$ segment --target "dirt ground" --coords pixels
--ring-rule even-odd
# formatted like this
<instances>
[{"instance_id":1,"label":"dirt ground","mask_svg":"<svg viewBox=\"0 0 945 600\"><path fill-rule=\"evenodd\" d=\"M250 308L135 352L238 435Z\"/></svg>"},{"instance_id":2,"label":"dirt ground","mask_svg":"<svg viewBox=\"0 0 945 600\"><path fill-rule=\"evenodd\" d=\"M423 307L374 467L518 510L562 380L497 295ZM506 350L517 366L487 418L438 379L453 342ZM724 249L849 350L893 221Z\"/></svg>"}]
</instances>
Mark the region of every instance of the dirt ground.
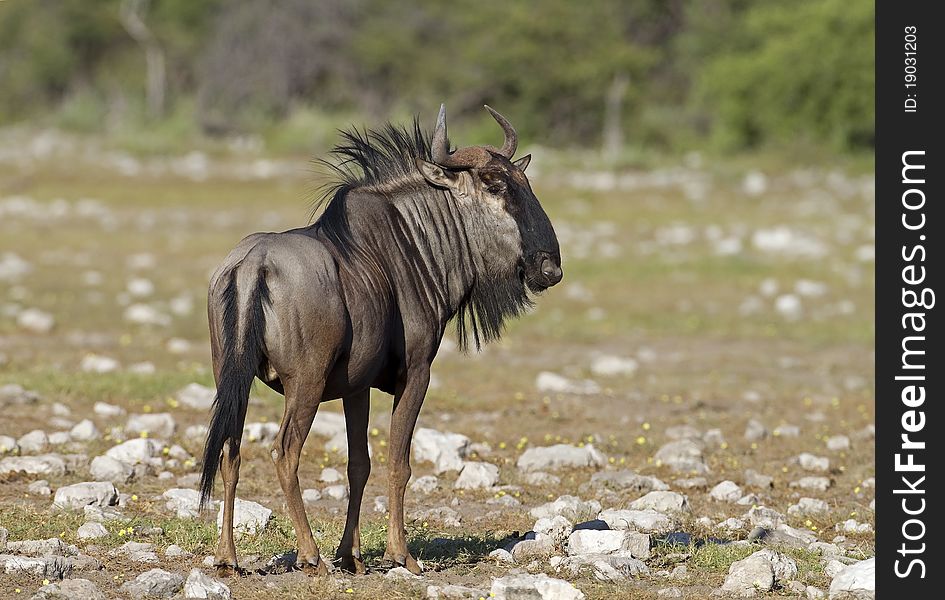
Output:
<instances>
[{"instance_id":1,"label":"dirt ground","mask_svg":"<svg viewBox=\"0 0 945 600\"><path fill-rule=\"evenodd\" d=\"M574 167L561 155L545 160L537 149L529 174L561 241L565 281L539 298L536 311L511 324L502 341L465 356L448 343L434 363L434 382L421 413L420 426L467 435L477 447L477 458L500 467L499 489L454 491L455 472L442 473L432 493L407 492L408 532L413 552L426 566L422 580L393 580L384 576L385 513L374 511L375 497L386 495L385 449L391 397L373 394L371 442L375 465L365 496L362 532L370 573L360 578L339 573L320 580L295 572L226 580L236 598L423 597L428 585L463 584L488 591L491 579L517 570L568 579L589 598L656 598L659 590L678 586L686 598L704 598L723 583L730 564L757 549L749 546L655 544L646 575L616 583L556 572L547 560L508 566L487 556L533 527L528 510L565 494L598 500L605 508L624 508L641 493L589 485L594 472L626 469L659 478L687 497L691 508L678 527L695 539L746 540L751 526L722 531L714 524L746 513L751 506L712 500L708 491L728 479L782 514L802 496L825 500L830 510L815 516L787 516L789 524L841 545L850 558L873 556L873 530L846 534L835 527L849 518L872 526L873 439L873 193L871 176L825 167L814 169L716 164L693 157L686 164L612 173ZM174 394L191 381L211 386L205 307L208 274L238 240L252 231L285 229L306 223L316 178L309 164L252 157L191 155L177 159L139 159L90 150L74 162L27 157L0 163L0 384L17 384L39 396L35 403L1 406L0 434L16 439L33 430L68 431L71 424L90 417L106 437L49 451L96 457L116 442L128 416L103 417L92 410L95 402L113 403L129 413L171 413L177 429L169 440L199 458L203 439L185 434L189 426L207 423L207 412L181 406ZM51 510L52 498L27 490L39 476L0 474L0 523L12 540L59 538L102 562L103 569L79 573L116 598L120 584L155 566L185 575L216 548L215 513L193 520L176 518L160 495L200 465L184 460L167 480L147 475L117 487L131 498L121 510L132 521L105 523L110 535L86 542L75 535L83 515ZM293 548L294 538L266 445L245 442L238 497L264 504L276 514L262 534L241 540L237 549L248 566ZM515 464L524 449L555 444L593 445L605 455L606 467L555 471L559 483L528 484ZM706 483L687 489L654 455L681 424L721 435L705 447ZM332 556L343 527L345 501L324 498L307 506L322 552ZM307 442L300 474L303 488L324 488L317 478L325 466L344 472L345 457L314 435ZM791 550L802 583L826 589L830 582L822 558L807 550ZM281 398L257 383L247 421L279 422ZM42 577L0 573L0 598L29 598L42 584ZM160 563L142 565L108 553L130 539L154 544ZM536 385L541 372L555 373L581 389L550 391ZM802 451L830 459L826 472L807 471L795 459ZM824 491L800 490L790 484L810 475L830 478ZM51 488L92 479L81 465L63 478L48 478ZM420 512L444 506L457 511L459 527ZM773 477L773 488L746 485L746 469ZM22 315L33 308L54 319L47 331ZM89 356L115 359L111 372L91 372ZM624 358L620 372L605 374L602 357ZM752 419L763 425L767 434L748 440L745 430ZM193 558L166 558L163 550L175 543ZM432 464L414 461L414 479L434 473ZM850 447L830 450L827 439L847 435ZM682 563L687 574L671 579L667 573ZM791 596L790 589L775 587L770 596ZM333 401L319 411L341 411Z\"/></svg>"}]
</instances>

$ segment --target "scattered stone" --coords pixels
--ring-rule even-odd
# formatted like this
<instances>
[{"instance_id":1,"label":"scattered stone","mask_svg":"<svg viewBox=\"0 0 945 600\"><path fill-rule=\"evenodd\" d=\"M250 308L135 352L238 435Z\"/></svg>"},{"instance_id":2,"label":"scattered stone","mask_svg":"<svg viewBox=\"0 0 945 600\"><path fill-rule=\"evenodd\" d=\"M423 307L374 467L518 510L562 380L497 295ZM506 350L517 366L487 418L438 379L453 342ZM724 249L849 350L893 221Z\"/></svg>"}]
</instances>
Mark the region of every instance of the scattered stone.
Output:
<instances>
[{"instance_id":1,"label":"scattered stone","mask_svg":"<svg viewBox=\"0 0 945 600\"><path fill-rule=\"evenodd\" d=\"M747 520L755 527L762 527L773 530L786 522L784 515L773 509L762 506L757 506L750 509L746 515Z\"/></svg>"},{"instance_id":2,"label":"scattered stone","mask_svg":"<svg viewBox=\"0 0 945 600\"><path fill-rule=\"evenodd\" d=\"M741 597L752 597L758 592L766 592L771 590L776 583L789 581L797 576L797 567L793 559L771 550L766 549L754 553L745 559L735 562L730 566L729 573L722 586L722 591Z\"/></svg>"},{"instance_id":3,"label":"scattered stone","mask_svg":"<svg viewBox=\"0 0 945 600\"><path fill-rule=\"evenodd\" d=\"M641 510L651 509L655 511L664 513L681 512L689 512L690 509L687 498L683 495L676 492L668 491L653 491L634 501L630 505L630 509Z\"/></svg>"},{"instance_id":4,"label":"scattered stone","mask_svg":"<svg viewBox=\"0 0 945 600\"><path fill-rule=\"evenodd\" d=\"M27 390L17 384L5 384L0 386L0 406L11 405L19 405L34 404L40 400L40 396L35 392Z\"/></svg>"},{"instance_id":5,"label":"scattered stone","mask_svg":"<svg viewBox=\"0 0 945 600\"><path fill-rule=\"evenodd\" d=\"M383 576L387 579L398 580L411 580L420 579L420 576L414 574L404 567L399 566L391 569Z\"/></svg>"},{"instance_id":6,"label":"scattered stone","mask_svg":"<svg viewBox=\"0 0 945 600\"><path fill-rule=\"evenodd\" d=\"M234 506L234 536L238 538L244 535L255 535L262 531L268 523L272 515L272 511L264 506L252 501L248 501L236 498ZM218 531L222 529L223 519L223 505L221 503L217 519L217 527Z\"/></svg>"},{"instance_id":7,"label":"scattered stone","mask_svg":"<svg viewBox=\"0 0 945 600\"><path fill-rule=\"evenodd\" d=\"M176 544L172 544L166 548L164 553L165 557L172 558L192 558L194 555L180 547L180 546Z\"/></svg>"},{"instance_id":8,"label":"scattered stone","mask_svg":"<svg viewBox=\"0 0 945 600\"><path fill-rule=\"evenodd\" d=\"M574 577L582 571L589 569L595 578L602 581L613 582L626 581L638 576L649 574L649 570L643 561L631 557L614 554L609 555L599 554L588 554L565 557L553 557L552 566L558 571L566 570Z\"/></svg>"},{"instance_id":9,"label":"scattered stone","mask_svg":"<svg viewBox=\"0 0 945 600\"><path fill-rule=\"evenodd\" d=\"M84 419L77 424L70 430L69 434L72 439L78 441L90 441L98 439L102 436L92 420Z\"/></svg>"},{"instance_id":10,"label":"scattered stone","mask_svg":"<svg viewBox=\"0 0 945 600\"><path fill-rule=\"evenodd\" d=\"M106 451L105 455L130 465L134 465L144 463L150 463L152 458L159 457L164 443L148 438L136 438L116 445Z\"/></svg>"},{"instance_id":11,"label":"scattered stone","mask_svg":"<svg viewBox=\"0 0 945 600\"><path fill-rule=\"evenodd\" d=\"M52 494L52 491L47 480L43 479L32 482L27 488L29 493L44 496L48 496Z\"/></svg>"},{"instance_id":12,"label":"scattered stone","mask_svg":"<svg viewBox=\"0 0 945 600\"><path fill-rule=\"evenodd\" d=\"M673 481L674 486L681 489L703 489L709 485L705 477L693 477L691 478L685 478L677 479Z\"/></svg>"},{"instance_id":13,"label":"scattered stone","mask_svg":"<svg viewBox=\"0 0 945 600\"><path fill-rule=\"evenodd\" d=\"M18 450L15 439L9 436L4 435L0 435L0 454Z\"/></svg>"},{"instance_id":14,"label":"scattered stone","mask_svg":"<svg viewBox=\"0 0 945 600\"><path fill-rule=\"evenodd\" d=\"M605 355L594 358L591 363L591 370L595 375L602 376L632 376L637 370L639 366L636 360L630 358L626 358L615 356Z\"/></svg>"},{"instance_id":15,"label":"scattered stone","mask_svg":"<svg viewBox=\"0 0 945 600\"><path fill-rule=\"evenodd\" d=\"M583 501L574 496L568 495L562 495L554 501L541 505L530 510L529 514L533 517L537 519L545 517L553 517L557 515L565 517L573 522L590 515L597 515L601 510L601 506L599 502L595 500Z\"/></svg>"},{"instance_id":16,"label":"scattered stone","mask_svg":"<svg viewBox=\"0 0 945 600\"><path fill-rule=\"evenodd\" d=\"M521 600L527 598L537 600L584 600L585 596L582 592L566 581L549 577L544 574L517 574L494 579L490 591L490 596L498 600Z\"/></svg>"},{"instance_id":17,"label":"scattered stone","mask_svg":"<svg viewBox=\"0 0 945 600\"><path fill-rule=\"evenodd\" d=\"M657 591L657 597L662 598L684 598L684 593L680 588L676 587L671 587L669 588L664 588Z\"/></svg>"},{"instance_id":18,"label":"scattered stone","mask_svg":"<svg viewBox=\"0 0 945 600\"><path fill-rule=\"evenodd\" d=\"M33 333L42 334L50 332L55 325L55 319L52 314L37 308L28 308L19 312L17 316L17 325L21 328Z\"/></svg>"},{"instance_id":19,"label":"scattered stone","mask_svg":"<svg viewBox=\"0 0 945 600\"><path fill-rule=\"evenodd\" d=\"M316 489L305 489L302 493L302 498L304 503L313 503L318 501L321 499L322 495L320 491Z\"/></svg>"},{"instance_id":20,"label":"scattered stone","mask_svg":"<svg viewBox=\"0 0 945 600\"><path fill-rule=\"evenodd\" d=\"M31 598L31 600L106 600L106 596L92 581L85 579L64 579L60 582L51 583L40 588Z\"/></svg>"},{"instance_id":21,"label":"scattered stone","mask_svg":"<svg viewBox=\"0 0 945 600\"><path fill-rule=\"evenodd\" d=\"M53 504L54 509L83 509L86 505L105 506L110 506L118 503L118 491L111 482L84 482L61 487L55 493Z\"/></svg>"},{"instance_id":22,"label":"scattered stone","mask_svg":"<svg viewBox=\"0 0 945 600\"><path fill-rule=\"evenodd\" d=\"M255 422L244 425L243 434L244 439L252 443L271 444L275 439L280 428L279 424L270 422Z\"/></svg>"},{"instance_id":23,"label":"scattered stone","mask_svg":"<svg viewBox=\"0 0 945 600\"><path fill-rule=\"evenodd\" d=\"M168 413L153 413L149 414L134 414L130 415L126 424L125 429L129 434L136 435L141 434L152 435L163 438L168 438L172 437L176 429L176 423L172 415Z\"/></svg>"},{"instance_id":24,"label":"scattered stone","mask_svg":"<svg viewBox=\"0 0 945 600\"><path fill-rule=\"evenodd\" d=\"M772 433L774 437L784 437L797 438L800 434L800 429L798 426L791 424L782 424L775 428Z\"/></svg>"},{"instance_id":25,"label":"scattered stone","mask_svg":"<svg viewBox=\"0 0 945 600\"><path fill-rule=\"evenodd\" d=\"M124 556L133 562L150 563L155 563L159 562L159 558L154 549L154 544L130 541L111 551L110 555L117 556Z\"/></svg>"},{"instance_id":26,"label":"scattered stone","mask_svg":"<svg viewBox=\"0 0 945 600\"><path fill-rule=\"evenodd\" d=\"M314 420L311 428L310 433L317 436L327 438L332 438L346 431L345 420L343 414L335 412L324 411L320 411Z\"/></svg>"},{"instance_id":27,"label":"scattered stone","mask_svg":"<svg viewBox=\"0 0 945 600\"><path fill-rule=\"evenodd\" d=\"M826 598L826 593L822 590L814 586L808 585L806 589L806 598L809 600L821 600Z\"/></svg>"},{"instance_id":28,"label":"scattered stone","mask_svg":"<svg viewBox=\"0 0 945 600\"><path fill-rule=\"evenodd\" d=\"M872 532L872 526L868 523L860 523L853 519L849 519L835 526L837 530L846 533L864 534Z\"/></svg>"},{"instance_id":29,"label":"scattered stone","mask_svg":"<svg viewBox=\"0 0 945 600\"><path fill-rule=\"evenodd\" d=\"M818 515L826 513L830 510L828 503L823 500L805 497L801 497L796 504L789 506L787 513L792 516L807 516Z\"/></svg>"},{"instance_id":30,"label":"scattered stone","mask_svg":"<svg viewBox=\"0 0 945 600\"><path fill-rule=\"evenodd\" d=\"M199 507L200 493L193 489L173 488L165 491L162 495L167 500L166 507L168 510L175 511L177 518L184 519L193 519L199 517Z\"/></svg>"},{"instance_id":31,"label":"scattered stone","mask_svg":"<svg viewBox=\"0 0 945 600\"><path fill-rule=\"evenodd\" d=\"M627 529L643 533L659 535L669 533L676 527L676 523L673 519L662 513L654 510L622 510L609 509L602 511L597 518L603 521L612 529L619 530Z\"/></svg>"},{"instance_id":32,"label":"scattered stone","mask_svg":"<svg viewBox=\"0 0 945 600\"><path fill-rule=\"evenodd\" d=\"M80 539L95 539L108 536L108 531L101 523L95 522L88 522L80 526L76 531L76 536Z\"/></svg>"},{"instance_id":33,"label":"scattered stone","mask_svg":"<svg viewBox=\"0 0 945 600\"><path fill-rule=\"evenodd\" d=\"M178 391L175 396L176 400L183 406L197 410L207 410L212 406L216 393L215 389L196 383L190 383Z\"/></svg>"},{"instance_id":34,"label":"scattered stone","mask_svg":"<svg viewBox=\"0 0 945 600\"><path fill-rule=\"evenodd\" d=\"M522 471L529 471L556 470L564 468L602 467L607 463L603 454L596 450L592 444L587 444L582 447L564 444L558 444L553 446L528 448L517 460L517 468Z\"/></svg>"},{"instance_id":35,"label":"scattered stone","mask_svg":"<svg viewBox=\"0 0 945 600\"><path fill-rule=\"evenodd\" d=\"M84 513L86 521L102 523L109 521L119 521L126 522L131 520L127 517L123 516L115 507L102 507L94 505L88 505L84 507Z\"/></svg>"},{"instance_id":36,"label":"scattered stone","mask_svg":"<svg viewBox=\"0 0 945 600\"><path fill-rule=\"evenodd\" d=\"M560 484L561 481L559 477L545 472L537 471L526 474L524 478L525 483L532 486L552 486Z\"/></svg>"},{"instance_id":37,"label":"scattered stone","mask_svg":"<svg viewBox=\"0 0 945 600\"><path fill-rule=\"evenodd\" d=\"M819 457L809 453L802 453L797 458L797 462L803 469L813 471L819 471L824 472L829 470L829 459L825 457Z\"/></svg>"},{"instance_id":38,"label":"scattered stone","mask_svg":"<svg viewBox=\"0 0 945 600\"><path fill-rule=\"evenodd\" d=\"M828 559L824 565L824 572L827 577L831 579L835 578L839 573L845 569L847 565L836 558L832 559Z\"/></svg>"},{"instance_id":39,"label":"scattered stone","mask_svg":"<svg viewBox=\"0 0 945 600\"><path fill-rule=\"evenodd\" d=\"M343 477L341 473L336 469L329 467L322 469L320 477L320 481L327 483L336 483L342 481Z\"/></svg>"},{"instance_id":40,"label":"scattered stone","mask_svg":"<svg viewBox=\"0 0 945 600\"><path fill-rule=\"evenodd\" d=\"M807 476L789 484L791 488L797 488L815 491L824 492L831 487L832 482L829 478L820 476Z\"/></svg>"},{"instance_id":41,"label":"scattered stone","mask_svg":"<svg viewBox=\"0 0 945 600\"><path fill-rule=\"evenodd\" d=\"M737 502L743 495L741 488L737 484L730 480L726 480L716 485L710 492L710 496L713 500L721 502Z\"/></svg>"},{"instance_id":42,"label":"scattered stone","mask_svg":"<svg viewBox=\"0 0 945 600\"><path fill-rule=\"evenodd\" d=\"M179 592L184 587L184 578L180 575L159 569L153 569L140 575L135 579L122 585L120 591L135 600L149 598L170 598Z\"/></svg>"},{"instance_id":43,"label":"scattered stone","mask_svg":"<svg viewBox=\"0 0 945 600\"><path fill-rule=\"evenodd\" d=\"M544 517L537 520L533 527L533 529L538 536L544 536L551 540L554 544L560 546L564 544L573 528L573 524L563 516L557 515L553 517Z\"/></svg>"},{"instance_id":44,"label":"scattered stone","mask_svg":"<svg viewBox=\"0 0 945 600\"><path fill-rule=\"evenodd\" d=\"M546 558L556 550L555 545L551 538L543 536L539 536L534 532L527 532L525 539L518 540L505 547L510 552L515 563L522 564L526 564L534 560L540 560Z\"/></svg>"},{"instance_id":45,"label":"scattered stone","mask_svg":"<svg viewBox=\"0 0 945 600\"><path fill-rule=\"evenodd\" d=\"M38 558L0 554L0 564L5 574L22 575L29 575L37 577L44 577L50 579L61 579L70 573L72 568L70 559L60 556L47 556Z\"/></svg>"},{"instance_id":46,"label":"scattered stone","mask_svg":"<svg viewBox=\"0 0 945 600\"><path fill-rule=\"evenodd\" d=\"M109 357L92 354L85 355L80 364L80 369L84 372L103 374L117 371L120 366L117 360Z\"/></svg>"},{"instance_id":47,"label":"scattered stone","mask_svg":"<svg viewBox=\"0 0 945 600\"><path fill-rule=\"evenodd\" d=\"M467 461L464 465L454 485L454 489L475 489L490 488L496 485L499 480L499 470L497 466L490 463Z\"/></svg>"},{"instance_id":48,"label":"scattered stone","mask_svg":"<svg viewBox=\"0 0 945 600\"><path fill-rule=\"evenodd\" d=\"M724 520L718 523L716 527L730 531L739 531L745 529L745 522L741 519L733 517ZM762 528L756 528L759 529L764 529Z\"/></svg>"},{"instance_id":49,"label":"scattered stone","mask_svg":"<svg viewBox=\"0 0 945 600\"><path fill-rule=\"evenodd\" d=\"M714 428L706 431L702 438L703 442L708 445L719 447L726 443L725 438L720 429Z\"/></svg>"},{"instance_id":50,"label":"scattered stone","mask_svg":"<svg viewBox=\"0 0 945 600\"><path fill-rule=\"evenodd\" d=\"M863 600L875 598L875 557L866 560L860 561L846 567L833 579L829 588L829 593L831 600Z\"/></svg>"},{"instance_id":51,"label":"scattered stone","mask_svg":"<svg viewBox=\"0 0 945 600\"><path fill-rule=\"evenodd\" d=\"M46 451L49 447L50 443L47 434L41 430L34 430L20 437L16 444L20 450L21 454L38 454Z\"/></svg>"},{"instance_id":52,"label":"scattered stone","mask_svg":"<svg viewBox=\"0 0 945 600\"><path fill-rule=\"evenodd\" d=\"M514 563L514 559L510 552L507 550L501 548L491 551L488 555L488 557L491 558L500 563L505 563L510 564Z\"/></svg>"},{"instance_id":53,"label":"scattered stone","mask_svg":"<svg viewBox=\"0 0 945 600\"><path fill-rule=\"evenodd\" d=\"M709 472L708 466L704 463L701 443L688 439L670 442L662 446L656 453L654 457L658 465L666 465L676 472L681 473L689 473L697 475L703 475Z\"/></svg>"},{"instance_id":54,"label":"scattered stone","mask_svg":"<svg viewBox=\"0 0 945 600\"><path fill-rule=\"evenodd\" d=\"M850 449L850 438L844 435L836 435L829 437L826 441L826 446L829 451L844 451Z\"/></svg>"},{"instance_id":55,"label":"scattered stone","mask_svg":"<svg viewBox=\"0 0 945 600\"><path fill-rule=\"evenodd\" d=\"M762 423L753 419L747 424L744 436L747 441L758 441L762 440L768 436L768 430Z\"/></svg>"},{"instance_id":56,"label":"scattered stone","mask_svg":"<svg viewBox=\"0 0 945 600\"><path fill-rule=\"evenodd\" d=\"M132 465L121 461L106 455L94 457L91 463L90 468L90 474L98 481L105 481L124 484L134 478L134 469Z\"/></svg>"},{"instance_id":57,"label":"scattered stone","mask_svg":"<svg viewBox=\"0 0 945 600\"><path fill-rule=\"evenodd\" d=\"M335 500L345 500L348 496L348 489L346 485L340 484L328 486L323 489L323 495Z\"/></svg>"},{"instance_id":58,"label":"scattered stone","mask_svg":"<svg viewBox=\"0 0 945 600\"><path fill-rule=\"evenodd\" d=\"M11 541L7 543L7 551L18 554L30 556L73 556L79 553L77 546L67 544L58 538L50 538L42 540L33 540Z\"/></svg>"},{"instance_id":59,"label":"scattered stone","mask_svg":"<svg viewBox=\"0 0 945 600\"><path fill-rule=\"evenodd\" d=\"M747 469L744 474L745 484L751 487L763 489L770 489L774 487L774 478L770 476L757 473L757 472L751 469Z\"/></svg>"},{"instance_id":60,"label":"scattered stone","mask_svg":"<svg viewBox=\"0 0 945 600\"><path fill-rule=\"evenodd\" d=\"M500 492L500 493L493 497L486 500L486 505L493 505L508 508L512 508L521 506L521 501L514 497Z\"/></svg>"},{"instance_id":61,"label":"scattered stone","mask_svg":"<svg viewBox=\"0 0 945 600\"><path fill-rule=\"evenodd\" d=\"M413 481L410 486L411 491L424 494L429 494L436 490L438 485L438 478L432 475L428 475L419 478Z\"/></svg>"},{"instance_id":62,"label":"scattered stone","mask_svg":"<svg viewBox=\"0 0 945 600\"><path fill-rule=\"evenodd\" d=\"M667 484L655 477L641 475L629 470L620 470L618 471L601 471L593 474L590 481L591 485L622 491L629 491L642 494L652 491L664 491L670 489Z\"/></svg>"},{"instance_id":63,"label":"scattered stone","mask_svg":"<svg viewBox=\"0 0 945 600\"><path fill-rule=\"evenodd\" d=\"M420 461L433 462L435 473L439 474L448 471L460 471L463 467L463 459L467 456L470 443L469 438L460 434L448 432L442 432L428 428L417 428L412 445L414 459Z\"/></svg>"},{"instance_id":64,"label":"scattered stone","mask_svg":"<svg viewBox=\"0 0 945 600\"><path fill-rule=\"evenodd\" d=\"M93 405L93 413L102 417L115 417L124 415L125 411L122 407L99 401Z\"/></svg>"},{"instance_id":65,"label":"scattered stone","mask_svg":"<svg viewBox=\"0 0 945 600\"><path fill-rule=\"evenodd\" d=\"M204 574L197 568L193 568L190 572L184 584L184 598L191 598L221 600L230 600L231 594L229 588L224 584Z\"/></svg>"},{"instance_id":66,"label":"scattered stone","mask_svg":"<svg viewBox=\"0 0 945 600\"><path fill-rule=\"evenodd\" d=\"M554 393L580 395L589 395L601 393L600 385L591 380L572 380L552 372L544 371L537 376L535 384L537 389L541 392L546 393Z\"/></svg>"},{"instance_id":67,"label":"scattered stone","mask_svg":"<svg viewBox=\"0 0 945 600\"><path fill-rule=\"evenodd\" d=\"M702 436L702 432L698 429L690 425L685 424L683 425L677 425L668 427L664 432L666 436L673 440L688 439L699 440Z\"/></svg>"},{"instance_id":68,"label":"scattered stone","mask_svg":"<svg viewBox=\"0 0 945 600\"><path fill-rule=\"evenodd\" d=\"M413 517L417 520L422 521L428 520L438 522L449 527L460 527L462 522L460 514L452 508L444 506L424 510L414 513Z\"/></svg>"},{"instance_id":69,"label":"scattered stone","mask_svg":"<svg viewBox=\"0 0 945 600\"><path fill-rule=\"evenodd\" d=\"M600 530L584 529L574 531L569 535L567 543L567 552L569 556L589 554L611 554L623 552L627 552L634 558L645 560L650 556L650 535L628 530Z\"/></svg>"}]
</instances>

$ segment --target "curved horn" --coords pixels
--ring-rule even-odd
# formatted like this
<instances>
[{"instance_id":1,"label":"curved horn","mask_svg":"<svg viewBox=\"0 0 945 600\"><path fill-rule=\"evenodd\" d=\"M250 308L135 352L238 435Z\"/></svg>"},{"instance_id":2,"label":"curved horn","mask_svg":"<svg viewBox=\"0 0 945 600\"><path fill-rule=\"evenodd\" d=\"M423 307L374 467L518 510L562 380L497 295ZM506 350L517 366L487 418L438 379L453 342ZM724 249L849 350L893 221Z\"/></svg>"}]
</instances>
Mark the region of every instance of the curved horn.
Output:
<instances>
[{"instance_id":1,"label":"curved horn","mask_svg":"<svg viewBox=\"0 0 945 600\"><path fill-rule=\"evenodd\" d=\"M441 105L431 142L431 157L434 162L444 167L460 169L465 168L481 167L487 163L491 157L486 149L478 147L461 148L451 154L447 134L445 103Z\"/></svg>"},{"instance_id":2,"label":"curved horn","mask_svg":"<svg viewBox=\"0 0 945 600\"><path fill-rule=\"evenodd\" d=\"M483 105L486 109L503 129L505 137L503 145L498 151L502 155L509 159L513 157L518 145L518 140L516 131L507 119L488 105Z\"/></svg>"}]
</instances>

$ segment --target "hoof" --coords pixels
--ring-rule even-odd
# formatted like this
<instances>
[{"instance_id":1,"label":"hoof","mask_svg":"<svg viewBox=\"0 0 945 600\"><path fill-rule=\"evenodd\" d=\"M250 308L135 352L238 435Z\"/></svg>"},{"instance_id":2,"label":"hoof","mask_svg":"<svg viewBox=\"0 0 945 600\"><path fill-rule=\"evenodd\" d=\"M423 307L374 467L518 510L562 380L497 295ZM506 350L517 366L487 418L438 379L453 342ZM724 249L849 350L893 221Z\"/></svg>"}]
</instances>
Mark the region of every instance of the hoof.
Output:
<instances>
[{"instance_id":1,"label":"hoof","mask_svg":"<svg viewBox=\"0 0 945 600\"><path fill-rule=\"evenodd\" d=\"M216 574L217 578L221 578L242 577L246 575L246 571L238 566L237 564L215 564Z\"/></svg>"},{"instance_id":2,"label":"hoof","mask_svg":"<svg viewBox=\"0 0 945 600\"><path fill-rule=\"evenodd\" d=\"M307 561L297 563L297 566L306 574L310 576L327 576L329 572L326 563L319 556L314 563Z\"/></svg>"},{"instance_id":3,"label":"hoof","mask_svg":"<svg viewBox=\"0 0 945 600\"><path fill-rule=\"evenodd\" d=\"M395 555L389 552L385 552L384 559L393 562L396 566L400 566L405 568L414 575L419 575L423 572L418 563L409 553L399 555Z\"/></svg>"},{"instance_id":4,"label":"hoof","mask_svg":"<svg viewBox=\"0 0 945 600\"><path fill-rule=\"evenodd\" d=\"M335 557L339 560L339 568L346 572L358 575L362 575L366 573L365 563L362 559L349 554L348 556L339 556Z\"/></svg>"}]
</instances>

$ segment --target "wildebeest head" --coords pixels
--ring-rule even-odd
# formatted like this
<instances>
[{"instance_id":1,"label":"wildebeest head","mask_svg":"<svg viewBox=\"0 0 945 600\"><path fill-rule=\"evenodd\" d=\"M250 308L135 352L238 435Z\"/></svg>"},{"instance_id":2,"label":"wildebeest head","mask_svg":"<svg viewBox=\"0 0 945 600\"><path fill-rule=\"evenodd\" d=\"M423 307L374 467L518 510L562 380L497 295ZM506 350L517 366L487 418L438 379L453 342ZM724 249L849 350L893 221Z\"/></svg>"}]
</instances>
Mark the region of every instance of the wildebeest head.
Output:
<instances>
[{"instance_id":1,"label":"wildebeest head","mask_svg":"<svg viewBox=\"0 0 945 600\"><path fill-rule=\"evenodd\" d=\"M416 159L417 166L424 178L432 185L446 189L468 210L471 218L477 218L481 227L488 228L485 247L481 248L487 267L497 271L514 270L532 291L542 291L558 283L562 278L559 245L551 223L532 190L524 172L530 161L530 154L512 161L517 145L517 134L509 122L490 107L485 107L504 130L505 140L501 149L490 146L470 146L450 152L446 128L445 106L441 106L432 140L431 154L432 162Z\"/></svg>"}]
</instances>

